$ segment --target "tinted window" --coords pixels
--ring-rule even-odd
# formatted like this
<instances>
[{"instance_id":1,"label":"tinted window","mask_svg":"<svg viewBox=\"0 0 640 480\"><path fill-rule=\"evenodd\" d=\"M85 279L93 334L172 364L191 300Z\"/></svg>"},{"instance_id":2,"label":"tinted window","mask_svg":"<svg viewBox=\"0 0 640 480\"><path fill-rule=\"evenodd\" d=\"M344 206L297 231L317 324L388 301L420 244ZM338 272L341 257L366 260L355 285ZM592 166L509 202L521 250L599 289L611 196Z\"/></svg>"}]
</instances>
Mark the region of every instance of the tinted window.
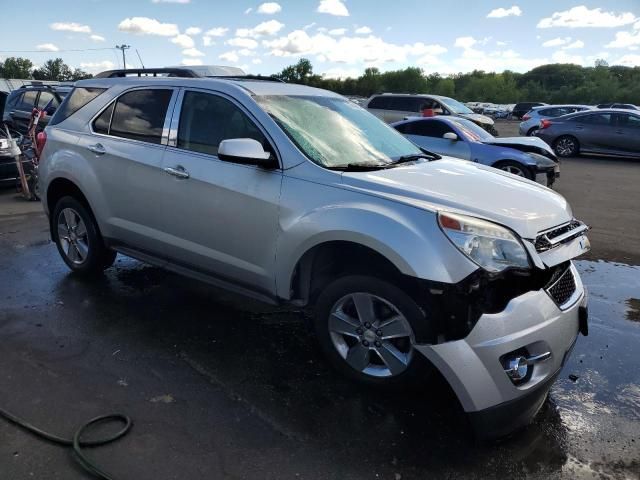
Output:
<instances>
[{"instance_id":1,"label":"tinted window","mask_svg":"<svg viewBox=\"0 0 640 480\"><path fill-rule=\"evenodd\" d=\"M112 118L109 134L115 136L157 144L161 143L163 128L168 107L172 94L172 90L156 89L137 90L126 93L118 98Z\"/></svg>"},{"instance_id":2,"label":"tinted window","mask_svg":"<svg viewBox=\"0 0 640 480\"><path fill-rule=\"evenodd\" d=\"M610 126L611 122L611 114L591 114L589 115L581 116L579 121L592 125Z\"/></svg>"},{"instance_id":3,"label":"tinted window","mask_svg":"<svg viewBox=\"0 0 640 480\"><path fill-rule=\"evenodd\" d=\"M446 133L453 132L453 129L443 122L435 120L425 120L421 121L409 122L404 133L409 134L429 137L440 138Z\"/></svg>"},{"instance_id":4,"label":"tinted window","mask_svg":"<svg viewBox=\"0 0 640 480\"><path fill-rule=\"evenodd\" d=\"M390 97L379 96L374 98L368 103L368 108L379 109L389 109L389 101L388 101Z\"/></svg>"},{"instance_id":5,"label":"tinted window","mask_svg":"<svg viewBox=\"0 0 640 480\"><path fill-rule=\"evenodd\" d=\"M98 88L76 87L64 99L60 107L50 121L49 125L54 125L61 122L90 102L106 90L103 88Z\"/></svg>"},{"instance_id":6,"label":"tinted window","mask_svg":"<svg viewBox=\"0 0 640 480\"><path fill-rule=\"evenodd\" d=\"M24 94L17 105L16 108L20 110L29 110L29 111L33 109L35 105L38 91L32 90L24 93Z\"/></svg>"},{"instance_id":7,"label":"tinted window","mask_svg":"<svg viewBox=\"0 0 640 480\"><path fill-rule=\"evenodd\" d=\"M20 105L22 101L23 93L13 92L9 97L6 104L6 108L14 108L18 105Z\"/></svg>"},{"instance_id":8,"label":"tinted window","mask_svg":"<svg viewBox=\"0 0 640 480\"><path fill-rule=\"evenodd\" d=\"M537 110L538 113L543 116L547 116L551 117L554 116L554 111L555 113L556 109L551 108L549 109L545 109ZM529 116L530 115L536 110L529 112Z\"/></svg>"},{"instance_id":9,"label":"tinted window","mask_svg":"<svg viewBox=\"0 0 640 480\"><path fill-rule=\"evenodd\" d=\"M109 107L102 112L96 119L93 124L93 129L95 133L105 134L109 134L109 127L114 106L116 102L112 102Z\"/></svg>"},{"instance_id":10,"label":"tinted window","mask_svg":"<svg viewBox=\"0 0 640 480\"><path fill-rule=\"evenodd\" d=\"M619 127L629 128L640 129L640 117L633 115L620 114L622 115L617 115L618 119L617 123Z\"/></svg>"},{"instance_id":11,"label":"tinted window","mask_svg":"<svg viewBox=\"0 0 640 480\"><path fill-rule=\"evenodd\" d=\"M219 144L222 140L237 138L251 138L260 142L267 151L270 147L264 136L252 121L238 107L228 100L219 96L200 92L187 91L184 96L180 117L177 146L184 149L213 155L217 154Z\"/></svg>"},{"instance_id":12,"label":"tinted window","mask_svg":"<svg viewBox=\"0 0 640 480\"><path fill-rule=\"evenodd\" d=\"M389 109L393 110L411 112L416 112L420 111L419 108L424 101L424 100L419 98L413 97L402 97L389 97L390 103Z\"/></svg>"}]
</instances>

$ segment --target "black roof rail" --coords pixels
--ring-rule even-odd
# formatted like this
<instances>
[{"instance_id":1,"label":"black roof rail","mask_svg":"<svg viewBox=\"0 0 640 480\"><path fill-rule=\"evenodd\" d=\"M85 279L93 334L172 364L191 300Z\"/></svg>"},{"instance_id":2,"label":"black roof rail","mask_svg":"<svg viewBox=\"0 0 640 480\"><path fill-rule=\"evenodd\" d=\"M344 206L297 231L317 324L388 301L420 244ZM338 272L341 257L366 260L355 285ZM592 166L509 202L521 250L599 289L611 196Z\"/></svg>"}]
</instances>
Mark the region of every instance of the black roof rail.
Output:
<instances>
[{"instance_id":1,"label":"black roof rail","mask_svg":"<svg viewBox=\"0 0 640 480\"><path fill-rule=\"evenodd\" d=\"M110 70L99 73L93 78L122 78L131 75L135 75L139 77L146 76L158 77L156 76L161 75L172 77L193 78L201 78L201 76L192 70L184 68L144 68L142 69L122 69Z\"/></svg>"},{"instance_id":2,"label":"black roof rail","mask_svg":"<svg viewBox=\"0 0 640 480\"><path fill-rule=\"evenodd\" d=\"M218 76L207 76L206 78L224 79L235 80L243 80L266 81L271 81L275 82L286 83L285 81L277 77L273 76L251 75L240 75L242 76L235 75L231 76L222 75Z\"/></svg>"}]
</instances>

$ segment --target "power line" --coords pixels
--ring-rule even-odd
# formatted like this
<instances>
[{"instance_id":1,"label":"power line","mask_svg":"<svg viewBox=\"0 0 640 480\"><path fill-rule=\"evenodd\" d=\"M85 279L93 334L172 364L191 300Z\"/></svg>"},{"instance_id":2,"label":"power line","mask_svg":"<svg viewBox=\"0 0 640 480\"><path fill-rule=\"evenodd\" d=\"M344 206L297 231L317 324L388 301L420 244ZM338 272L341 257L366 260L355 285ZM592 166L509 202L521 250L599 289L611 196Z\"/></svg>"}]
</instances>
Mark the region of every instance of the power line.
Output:
<instances>
[{"instance_id":1,"label":"power line","mask_svg":"<svg viewBox=\"0 0 640 480\"><path fill-rule=\"evenodd\" d=\"M104 48L98 48L76 49L65 49L52 51L46 50L0 50L0 53L42 53L51 55L52 54L66 52L75 52L109 50L114 50L117 48L111 47L106 47Z\"/></svg>"}]
</instances>

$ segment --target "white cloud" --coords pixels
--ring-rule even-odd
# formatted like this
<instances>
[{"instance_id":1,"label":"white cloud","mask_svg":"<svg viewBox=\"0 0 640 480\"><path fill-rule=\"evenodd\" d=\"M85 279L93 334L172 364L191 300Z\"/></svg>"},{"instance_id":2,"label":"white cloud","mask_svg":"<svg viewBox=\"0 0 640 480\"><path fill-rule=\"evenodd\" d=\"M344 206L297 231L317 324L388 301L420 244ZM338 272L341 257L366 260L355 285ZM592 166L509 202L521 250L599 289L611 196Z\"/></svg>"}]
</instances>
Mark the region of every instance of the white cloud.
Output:
<instances>
[{"instance_id":1,"label":"white cloud","mask_svg":"<svg viewBox=\"0 0 640 480\"><path fill-rule=\"evenodd\" d=\"M316 24L316 22L313 22L308 24L303 27L303 30L307 30L315 26Z\"/></svg>"},{"instance_id":2,"label":"white cloud","mask_svg":"<svg viewBox=\"0 0 640 480\"><path fill-rule=\"evenodd\" d=\"M90 39L97 42L103 42L106 40L103 36L95 34L91 34L93 35L90 35Z\"/></svg>"},{"instance_id":3,"label":"white cloud","mask_svg":"<svg viewBox=\"0 0 640 480\"><path fill-rule=\"evenodd\" d=\"M260 5L257 10L257 13L262 14L274 14L279 12L283 9L282 8L277 2L265 2Z\"/></svg>"},{"instance_id":4,"label":"white cloud","mask_svg":"<svg viewBox=\"0 0 640 480\"><path fill-rule=\"evenodd\" d=\"M640 55L634 54L628 54L621 57L613 63L617 65L630 66L640 66Z\"/></svg>"},{"instance_id":5,"label":"white cloud","mask_svg":"<svg viewBox=\"0 0 640 480\"><path fill-rule=\"evenodd\" d=\"M244 13L245 15L250 14L253 10L254 9L250 7L248 8L244 11Z\"/></svg>"},{"instance_id":6,"label":"white cloud","mask_svg":"<svg viewBox=\"0 0 640 480\"><path fill-rule=\"evenodd\" d=\"M615 40L605 45L606 48L632 48L640 46L640 31L634 32L622 32L617 32L616 35Z\"/></svg>"},{"instance_id":7,"label":"white cloud","mask_svg":"<svg viewBox=\"0 0 640 480\"><path fill-rule=\"evenodd\" d=\"M324 71L322 76L326 78L337 79L352 77L350 78L356 78L362 75L362 70L357 68L351 68L333 67Z\"/></svg>"},{"instance_id":8,"label":"white cloud","mask_svg":"<svg viewBox=\"0 0 640 480\"><path fill-rule=\"evenodd\" d=\"M183 55L189 57L200 57L205 56L205 54L196 48L187 48L189 49L184 49L182 52Z\"/></svg>"},{"instance_id":9,"label":"white cloud","mask_svg":"<svg viewBox=\"0 0 640 480\"><path fill-rule=\"evenodd\" d=\"M567 45L563 47L564 50L575 49L579 49L584 47L584 42L578 40L574 42Z\"/></svg>"},{"instance_id":10,"label":"white cloud","mask_svg":"<svg viewBox=\"0 0 640 480\"><path fill-rule=\"evenodd\" d=\"M563 38L560 37L545 41L542 45L544 47L554 47L568 44L571 40L571 37L565 37Z\"/></svg>"},{"instance_id":11,"label":"white cloud","mask_svg":"<svg viewBox=\"0 0 640 480\"><path fill-rule=\"evenodd\" d=\"M252 56L256 55L255 51L245 48L244 48L237 51L237 54L241 56Z\"/></svg>"},{"instance_id":12,"label":"white cloud","mask_svg":"<svg viewBox=\"0 0 640 480\"><path fill-rule=\"evenodd\" d=\"M277 20L268 20L270 21L263 22L259 24L253 28L240 28L236 30L236 37L245 37L258 38L262 36L273 35L277 34L285 25Z\"/></svg>"},{"instance_id":13,"label":"white cloud","mask_svg":"<svg viewBox=\"0 0 640 480\"><path fill-rule=\"evenodd\" d=\"M239 47L249 49L253 49L257 48L258 44L256 40L249 38L236 37L226 41L225 44L235 47Z\"/></svg>"},{"instance_id":14,"label":"white cloud","mask_svg":"<svg viewBox=\"0 0 640 480\"><path fill-rule=\"evenodd\" d=\"M152 3L158 4L161 3L183 4L189 4L190 2L190 0L152 0Z\"/></svg>"},{"instance_id":15,"label":"white cloud","mask_svg":"<svg viewBox=\"0 0 640 480\"><path fill-rule=\"evenodd\" d=\"M515 5L507 9L505 8L498 8L491 11L487 16L487 18L501 18L511 16L522 16L522 11L519 7Z\"/></svg>"},{"instance_id":16,"label":"white cloud","mask_svg":"<svg viewBox=\"0 0 640 480\"><path fill-rule=\"evenodd\" d=\"M189 27L185 30L185 34L192 36L199 35L202 31L202 29L198 27Z\"/></svg>"},{"instance_id":17,"label":"white cloud","mask_svg":"<svg viewBox=\"0 0 640 480\"><path fill-rule=\"evenodd\" d=\"M230 51L219 55L220 59L234 63L238 62L239 61L239 57L236 51Z\"/></svg>"},{"instance_id":18,"label":"white cloud","mask_svg":"<svg viewBox=\"0 0 640 480\"><path fill-rule=\"evenodd\" d=\"M335 28L337 29L332 29L327 32L329 35L336 36L340 36L344 35L347 31L347 29L345 28Z\"/></svg>"},{"instance_id":19,"label":"white cloud","mask_svg":"<svg viewBox=\"0 0 640 480\"><path fill-rule=\"evenodd\" d=\"M186 58L181 61L181 65L188 66L196 66L203 65L203 61L201 59L195 58Z\"/></svg>"},{"instance_id":20,"label":"white cloud","mask_svg":"<svg viewBox=\"0 0 640 480\"><path fill-rule=\"evenodd\" d=\"M254 58L253 60L252 58L252 63L255 64L262 64L262 60L259 58Z\"/></svg>"},{"instance_id":21,"label":"white cloud","mask_svg":"<svg viewBox=\"0 0 640 480\"><path fill-rule=\"evenodd\" d=\"M347 8L341 0L321 0L317 8L317 12L324 13L336 16L349 16L349 12Z\"/></svg>"},{"instance_id":22,"label":"white cloud","mask_svg":"<svg viewBox=\"0 0 640 480\"><path fill-rule=\"evenodd\" d=\"M221 37L225 35L229 30L228 28L224 27L214 27L214 28L207 30L204 35L212 37Z\"/></svg>"},{"instance_id":23,"label":"white cloud","mask_svg":"<svg viewBox=\"0 0 640 480\"><path fill-rule=\"evenodd\" d=\"M541 19L537 25L537 28L566 27L570 28L591 27L617 27L630 24L637 20L634 14L630 12L617 13L604 11L600 8L590 9L583 5L574 7L569 10L553 13L551 17Z\"/></svg>"},{"instance_id":24,"label":"white cloud","mask_svg":"<svg viewBox=\"0 0 640 480\"><path fill-rule=\"evenodd\" d=\"M90 73L98 73L102 71L114 69L116 66L114 62L107 60L100 62L88 62L80 63L80 68Z\"/></svg>"},{"instance_id":25,"label":"white cloud","mask_svg":"<svg viewBox=\"0 0 640 480\"><path fill-rule=\"evenodd\" d=\"M59 48L55 45L51 43L43 43L45 44L40 44L36 46L37 49L42 51L46 51L53 52L59 51Z\"/></svg>"},{"instance_id":26,"label":"white cloud","mask_svg":"<svg viewBox=\"0 0 640 480\"><path fill-rule=\"evenodd\" d=\"M502 41L496 41L496 45L499 46L504 46L508 45L508 42Z\"/></svg>"},{"instance_id":27,"label":"white cloud","mask_svg":"<svg viewBox=\"0 0 640 480\"><path fill-rule=\"evenodd\" d=\"M355 31L356 34L368 34L372 33L372 29L366 26L364 26L357 28Z\"/></svg>"},{"instance_id":28,"label":"white cloud","mask_svg":"<svg viewBox=\"0 0 640 480\"><path fill-rule=\"evenodd\" d=\"M168 23L162 23L155 19L144 17L134 17L124 19L118 26L118 30L139 35L177 36L179 32L177 25Z\"/></svg>"},{"instance_id":29,"label":"white cloud","mask_svg":"<svg viewBox=\"0 0 640 480\"><path fill-rule=\"evenodd\" d=\"M456 38L454 45L456 47L462 48L464 49L468 49L470 48L478 42L472 37L468 36L466 37L460 37Z\"/></svg>"},{"instance_id":30,"label":"white cloud","mask_svg":"<svg viewBox=\"0 0 640 480\"><path fill-rule=\"evenodd\" d=\"M210 46L216 45L216 42L212 40L212 38L208 36L203 36L202 41L203 39L203 46L207 47Z\"/></svg>"},{"instance_id":31,"label":"white cloud","mask_svg":"<svg viewBox=\"0 0 640 480\"><path fill-rule=\"evenodd\" d=\"M406 45L405 47L409 54L418 56L423 55L436 56L447 52L447 49L438 44L428 45L421 42L416 43L411 45Z\"/></svg>"},{"instance_id":32,"label":"white cloud","mask_svg":"<svg viewBox=\"0 0 640 480\"><path fill-rule=\"evenodd\" d=\"M172 43L176 44L185 49L194 48L195 44L194 40L189 36L184 34L179 34L172 38L171 41Z\"/></svg>"},{"instance_id":33,"label":"white cloud","mask_svg":"<svg viewBox=\"0 0 640 480\"><path fill-rule=\"evenodd\" d=\"M585 61L583 57L579 55L572 55L568 53L563 50L560 50L555 52L552 56L552 60L557 63L569 63L574 64L583 65Z\"/></svg>"},{"instance_id":34,"label":"white cloud","mask_svg":"<svg viewBox=\"0 0 640 480\"><path fill-rule=\"evenodd\" d=\"M479 70L499 72L509 69L509 70L522 72L527 71L537 66L548 63L548 59L544 58L524 58L517 52L511 49L491 51L487 52L473 48L466 48L463 52L461 56L445 64L438 68L439 73L447 73L468 72L474 70Z\"/></svg>"},{"instance_id":35,"label":"white cloud","mask_svg":"<svg viewBox=\"0 0 640 480\"><path fill-rule=\"evenodd\" d=\"M58 31L65 31L77 33L91 33L91 28L87 25L83 25L78 23L72 22L57 22L50 24L50 29Z\"/></svg>"}]
</instances>

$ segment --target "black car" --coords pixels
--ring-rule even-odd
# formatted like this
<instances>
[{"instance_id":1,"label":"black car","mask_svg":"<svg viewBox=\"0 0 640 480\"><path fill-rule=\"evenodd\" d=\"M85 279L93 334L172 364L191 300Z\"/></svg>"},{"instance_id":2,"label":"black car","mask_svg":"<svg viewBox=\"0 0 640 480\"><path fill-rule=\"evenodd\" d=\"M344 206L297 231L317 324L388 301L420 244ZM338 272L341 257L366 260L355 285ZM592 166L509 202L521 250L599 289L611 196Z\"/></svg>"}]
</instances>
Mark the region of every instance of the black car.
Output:
<instances>
[{"instance_id":1,"label":"black car","mask_svg":"<svg viewBox=\"0 0 640 480\"><path fill-rule=\"evenodd\" d=\"M64 98L71 90L73 86L67 85L46 85L40 82L32 82L31 84L23 86L11 92L6 100L3 112L3 121L8 127L25 135L27 131L33 108L36 107L43 109L47 108L45 117L41 119L39 124L43 129L47 124L49 119L62 102Z\"/></svg>"},{"instance_id":2,"label":"black car","mask_svg":"<svg viewBox=\"0 0 640 480\"><path fill-rule=\"evenodd\" d=\"M614 108L615 109L637 110L640 110L638 107L632 104L616 103L603 103L605 104L601 104L597 105L597 108L602 109Z\"/></svg>"},{"instance_id":3,"label":"black car","mask_svg":"<svg viewBox=\"0 0 640 480\"><path fill-rule=\"evenodd\" d=\"M512 116L516 118L520 119L534 107L542 106L547 105L546 103L536 102L520 102L515 105L512 112Z\"/></svg>"}]
</instances>

